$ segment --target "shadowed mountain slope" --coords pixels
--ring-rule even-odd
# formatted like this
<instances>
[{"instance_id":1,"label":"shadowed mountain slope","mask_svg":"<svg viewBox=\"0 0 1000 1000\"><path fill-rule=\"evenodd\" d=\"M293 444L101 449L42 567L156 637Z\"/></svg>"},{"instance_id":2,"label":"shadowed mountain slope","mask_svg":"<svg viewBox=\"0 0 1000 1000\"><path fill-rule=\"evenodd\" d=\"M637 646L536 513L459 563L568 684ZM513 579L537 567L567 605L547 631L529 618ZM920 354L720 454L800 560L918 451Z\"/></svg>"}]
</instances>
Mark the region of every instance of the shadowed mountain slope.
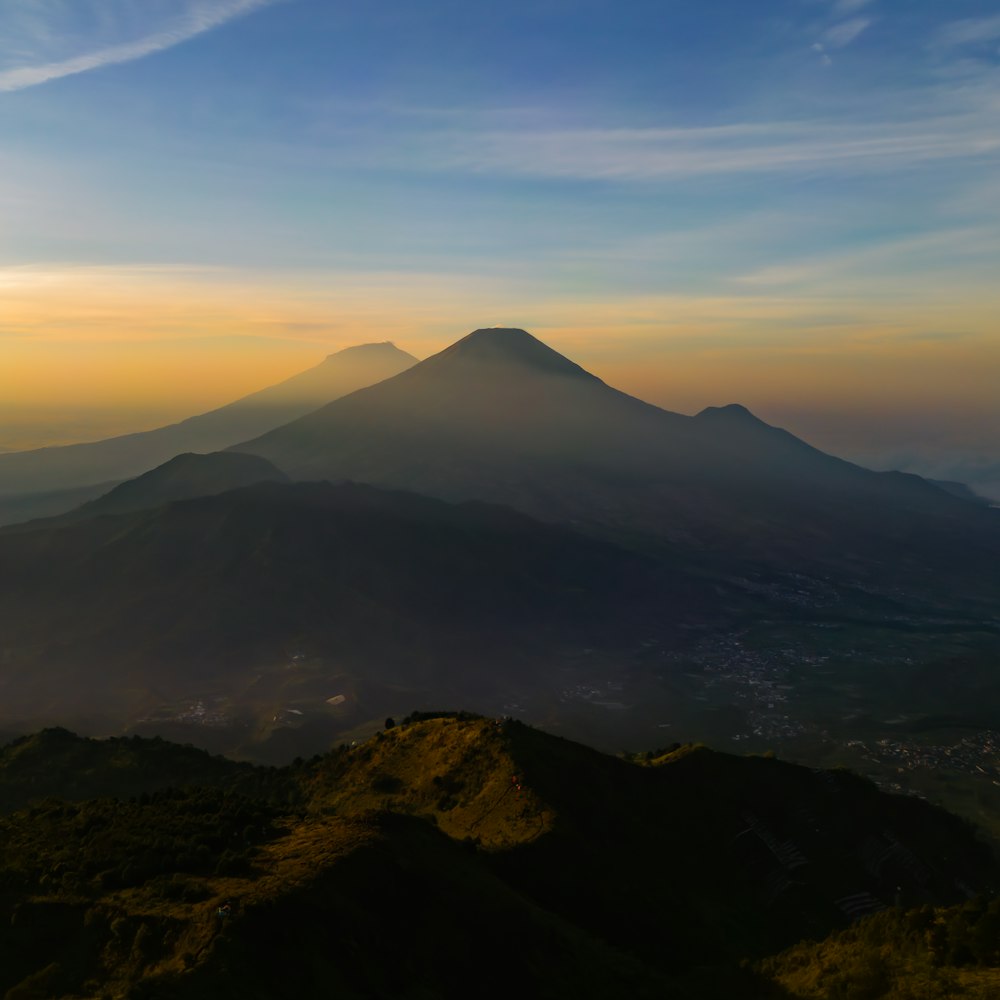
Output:
<instances>
[{"instance_id":1,"label":"shadowed mountain slope","mask_svg":"<svg viewBox=\"0 0 1000 1000\"><path fill-rule=\"evenodd\" d=\"M368 708L367 718L433 697L487 704L520 683L535 687L572 650L622 648L641 626L644 634L671 633L678 621L699 618L708 603L697 586L637 555L502 508L481 504L454 505L418 496L350 484L264 484L138 512L23 530L15 525L0 536L0 617L6 623L0 663L5 719L122 720L176 699L215 696L246 702L249 714L270 716L289 701L331 723ZM349 697L335 713L324 702L343 690Z\"/></svg>"},{"instance_id":2,"label":"shadowed mountain slope","mask_svg":"<svg viewBox=\"0 0 1000 1000\"><path fill-rule=\"evenodd\" d=\"M110 481L61 490L46 490L0 497L0 527L12 524L21 524L33 519L40 519L58 516L81 505L104 495L118 484L114 481Z\"/></svg>"},{"instance_id":3,"label":"shadowed mountain slope","mask_svg":"<svg viewBox=\"0 0 1000 1000\"><path fill-rule=\"evenodd\" d=\"M25 516L17 495L51 493L98 484L108 484L146 472L180 453L216 451L302 416L338 397L403 371L417 360L389 343L360 345L333 354L313 368L219 408L169 426L90 443L31 450L0 455L0 523L8 523L20 517L52 516L77 505L71 501L57 510L51 508L57 497L40 497ZM11 507L6 517L2 500Z\"/></svg>"},{"instance_id":4,"label":"shadowed mountain slope","mask_svg":"<svg viewBox=\"0 0 1000 1000\"><path fill-rule=\"evenodd\" d=\"M175 501L213 495L263 482L288 482L288 477L270 463L258 456L245 455L237 452L214 452L207 454L184 453L138 477L120 484L106 494L66 514L61 520L80 520L107 514L117 514L157 507Z\"/></svg>"},{"instance_id":5,"label":"shadowed mountain slope","mask_svg":"<svg viewBox=\"0 0 1000 1000\"><path fill-rule=\"evenodd\" d=\"M829 570L861 577L928 576L944 567L996 580L994 559L1000 552L1000 518L911 475L874 473L818 451L784 431L765 424L739 405L708 409L691 418L653 407L610 387L520 329L477 330L443 352L378 385L360 391L237 448L267 458L296 479L345 478L457 500L480 499L507 504L546 520L571 521L596 531L654 536L701 553L764 561L782 568Z\"/></svg>"},{"instance_id":6,"label":"shadowed mountain slope","mask_svg":"<svg viewBox=\"0 0 1000 1000\"><path fill-rule=\"evenodd\" d=\"M94 798L126 798L163 789L191 786L258 790L259 778L267 776L266 770L215 756L190 746L182 746L159 739L132 738L100 740L84 739L62 728L50 728L29 736L17 738L0 748L0 814L21 810L32 802L49 798L78 801Z\"/></svg>"},{"instance_id":7,"label":"shadowed mountain slope","mask_svg":"<svg viewBox=\"0 0 1000 1000\"><path fill-rule=\"evenodd\" d=\"M0 923L0 990L42 998L96 995L160 998L312 996L465 998L488 972L491 995L560 998L782 998L788 995L741 962L771 954L808 934L821 938L891 901L928 908L994 887L998 872L990 853L958 820L917 800L888 797L852 774L812 771L768 759L732 757L689 746L640 763L611 758L509 721L462 716L403 723L365 742L283 769L262 769L257 792L245 781L238 792L214 787L221 762L206 759L206 783L181 790L156 788L132 800L44 801L0 819L0 876L12 919ZM103 748L82 741L72 752L95 762L95 786L112 785L123 745L118 740L98 765ZM129 761L160 761L183 748L128 740ZM18 745L65 762L72 737L58 739ZM19 759L0 756L0 776Z\"/></svg>"},{"instance_id":8,"label":"shadowed mountain slope","mask_svg":"<svg viewBox=\"0 0 1000 1000\"><path fill-rule=\"evenodd\" d=\"M986 497L978 494L965 483L947 480L940 480L934 479L929 481L938 488L968 501L988 506L992 505L993 501Z\"/></svg>"},{"instance_id":9,"label":"shadowed mountain slope","mask_svg":"<svg viewBox=\"0 0 1000 1000\"><path fill-rule=\"evenodd\" d=\"M495 870L536 902L586 926L597 936L670 968L770 952L806 935L821 936L864 912L874 912L897 899L906 905L963 901L967 888L992 886L998 875L989 848L976 842L964 822L917 799L888 796L850 772L818 772L771 759L738 757L689 746L628 763L512 721L441 719L397 727L353 752L328 755L306 774L306 796L315 808L347 813L378 806L430 819L454 840L469 836L492 854ZM865 897L855 913L847 900ZM952 853L961 842L964 856Z\"/></svg>"}]
</instances>

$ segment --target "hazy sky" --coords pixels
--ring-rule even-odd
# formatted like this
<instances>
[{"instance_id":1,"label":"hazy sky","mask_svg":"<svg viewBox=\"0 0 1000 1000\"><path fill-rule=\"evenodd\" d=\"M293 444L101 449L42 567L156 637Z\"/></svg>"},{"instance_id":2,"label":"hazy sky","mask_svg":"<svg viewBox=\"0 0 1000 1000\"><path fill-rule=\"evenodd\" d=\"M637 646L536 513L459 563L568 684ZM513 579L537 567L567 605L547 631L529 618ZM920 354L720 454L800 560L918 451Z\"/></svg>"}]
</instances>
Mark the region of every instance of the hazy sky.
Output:
<instances>
[{"instance_id":1,"label":"hazy sky","mask_svg":"<svg viewBox=\"0 0 1000 1000\"><path fill-rule=\"evenodd\" d=\"M930 469L935 460L1000 465L1000 18L995 0L461 0L0 0L0 448L104 433L203 410L308 366L339 346L386 338L423 357L479 325L522 325L616 385L683 413L734 400L842 455Z\"/></svg>"}]
</instances>

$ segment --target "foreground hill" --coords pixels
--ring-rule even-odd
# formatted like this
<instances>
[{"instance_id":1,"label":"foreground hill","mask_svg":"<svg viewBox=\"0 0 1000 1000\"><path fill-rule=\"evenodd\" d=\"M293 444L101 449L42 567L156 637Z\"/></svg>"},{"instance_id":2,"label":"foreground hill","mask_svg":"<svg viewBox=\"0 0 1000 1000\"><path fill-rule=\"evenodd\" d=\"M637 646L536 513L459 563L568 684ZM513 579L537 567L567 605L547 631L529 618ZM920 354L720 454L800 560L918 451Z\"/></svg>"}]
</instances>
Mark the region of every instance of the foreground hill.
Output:
<instances>
[{"instance_id":1,"label":"foreground hill","mask_svg":"<svg viewBox=\"0 0 1000 1000\"><path fill-rule=\"evenodd\" d=\"M506 504L544 520L570 522L600 533L660 540L710 563L713 559L734 567L743 559L781 570L861 581L880 588L940 591L941 573L992 600L1000 588L996 567L1000 549L1000 519L996 512L959 498L915 476L872 472L823 453L735 405L708 409L692 418L669 412L617 391L520 329L477 330L446 350L383 382L335 401L313 413L235 448L263 456L296 479L349 479L456 500L477 499Z\"/></svg>"},{"instance_id":2,"label":"foreground hill","mask_svg":"<svg viewBox=\"0 0 1000 1000\"><path fill-rule=\"evenodd\" d=\"M172 787L185 786L241 788L247 783L255 785L264 770L216 756L189 746L181 746L157 739L134 738L101 740L83 739L64 729L50 728L33 735L15 738L0 748L0 814L22 809L32 802L50 798L79 801L95 798L128 798Z\"/></svg>"},{"instance_id":3,"label":"foreground hill","mask_svg":"<svg viewBox=\"0 0 1000 1000\"><path fill-rule=\"evenodd\" d=\"M269 998L288 995L343 997L463 997L488 974L490 995L538 997L787 997L785 965L740 966L745 959L761 960L807 935L821 938L890 903L931 908L995 886L998 872L989 851L957 820L916 800L887 797L851 774L816 772L761 758L735 758L689 746L629 763L512 723L462 716L407 721L366 742L281 770L259 770L259 787L218 788L218 773L228 765L205 760L206 781L199 786L189 750L145 741L116 741L109 750L62 734L22 741L0 761L0 787L11 789L6 773L30 752L38 759L51 746L54 766L72 756L91 761L91 780L113 789L127 763L153 756L148 789L132 800L36 801L0 820L0 877L11 920L0 923L0 987L11 997ZM167 791L158 783L169 756L177 756L181 786ZM839 996L881 996L848 989Z\"/></svg>"},{"instance_id":4,"label":"foreground hill","mask_svg":"<svg viewBox=\"0 0 1000 1000\"><path fill-rule=\"evenodd\" d=\"M165 427L90 443L37 449L0 455L0 524L59 514L109 489L115 482L141 474L183 452L213 452L291 421L339 397L394 375L415 363L416 359L388 343L355 346L328 356L322 363L297 375L214 410ZM89 487L96 487L98 492L82 492Z\"/></svg>"},{"instance_id":5,"label":"foreground hill","mask_svg":"<svg viewBox=\"0 0 1000 1000\"><path fill-rule=\"evenodd\" d=\"M991 1000L1000 994L1000 900L979 898L945 910L928 906L918 909L883 912L851 928L834 934L820 942L807 941L758 964L760 972L783 989L790 1000L834 1000L841 997L867 997L876 1000Z\"/></svg>"},{"instance_id":6,"label":"foreground hill","mask_svg":"<svg viewBox=\"0 0 1000 1000\"><path fill-rule=\"evenodd\" d=\"M560 672L587 650L596 662L633 643L636 632L667 638L682 624L711 618L710 599L700 584L633 553L489 504L455 504L353 484L263 484L140 511L64 524L44 523L27 531L13 526L0 535L0 618L6 623L0 657L3 719L29 725L57 721L112 732L143 717L165 723L178 716L201 723L199 740L230 748L259 741L288 722L314 729L311 746L325 745L335 732L413 704L457 699L498 710L516 690L551 691L561 683Z\"/></svg>"},{"instance_id":7,"label":"foreground hill","mask_svg":"<svg viewBox=\"0 0 1000 1000\"><path fill-rule=\"evenodd\" d=\"M288 482L287 476L271 464L258 456L243 455L237 452L213 452L208 454L184 453L133 479L127 480L96 499L86 503L57 519L55 523L67 523L104 515L125 513L155 508L176 501L214 495L264 482ZM42 526L35 521L23 526L17 526L16 531L31 530Z\"/></svg>"}]
</instances>

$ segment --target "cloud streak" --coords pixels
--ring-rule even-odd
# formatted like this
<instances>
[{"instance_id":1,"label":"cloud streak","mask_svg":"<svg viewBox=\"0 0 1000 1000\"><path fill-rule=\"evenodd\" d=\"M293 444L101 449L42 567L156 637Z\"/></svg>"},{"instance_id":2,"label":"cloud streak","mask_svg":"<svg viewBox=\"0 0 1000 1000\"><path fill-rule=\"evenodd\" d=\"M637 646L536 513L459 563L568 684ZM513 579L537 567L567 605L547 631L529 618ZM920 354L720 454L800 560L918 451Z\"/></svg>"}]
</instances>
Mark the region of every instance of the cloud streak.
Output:
<instances>
[{"instance_id":1,"label":"cloud streak","mask_svg":"<svg viewBox=\"0 0 1000 1000\"><path fill-rule=\"evenodd\" d=\"M1000 16L987 18L958 20L947 25L940 33L939 43L946 47L959 47L964 45L985 43L1000 38Z\"/></svg>"},{"instance_id":2,"label":"cloud streak","mask_svg":"<svg viewBox=\"0 0 1000 1000\"><path fill-rule=\"evenodd\" d=\"M835 13L842 15L850 14L870 4L873 0L838 0L834 6Z\"/></svg>"},{"instance_id":3,"label":"cloud streak","mask_svg":"<svg viewBox=\"0 0 1000 1000\"><path fill-rule=\"evenodd\" d=\"M848 126L804 123L741 125L680 129L580 129L524 131L491 131L472 136L466 134L448 150L447 136L435 136L434 149L425 151L426 158L442 165L485 173L590 180L650 180L746 173L786 172L807 170L822 173L892 169L924 162L986 156L1000 151L1000 135L996 113L913 122Z\"/></svg>"},{"instance_id":4,"label":"cloud streak","mask_svg":"<svg viewBox=\"0 0 1000 1000\"><path fill-rule=\"evenodd\" d=\"M860 36L871 24L871 20L866 18L854 18L831 27L824 33L824 40L827 45L837 48L841 48L850 44Z\"/></svg>"},{"instance_id":5,"label":"cloud streak","mask_svg":"<svg viewBox=\"0 0 1000 1000\"><path fill-rule=\"evenodd\" d=\"M276 0L222 0L195 7L171 25L134 40L100 48L61 60L21 66L0 70L0 93L25 89L67 76L79 74L106 66L133 61L178 45L238 17L276 2Z\"/></svg>"},{"instance_id":6,"label":"cloud streak","mask_svg":"<svg viewBox=\"0 0 1000 1000\"><path fill-rule=\"evenodd\" d=\"M885 241L870 247L826 255L792 263L765 266L735 279L740 284L757 288L806 285L834 276L878 274L876 281L887 282L887 273L894 270L907 273L915 261L926 260L933 263L945 258L951 262L972 257L993 257L1000 249L1000 237L990 228L964 227L956 229L925 233L900 239Z\"/></svg>"}]
</instances>

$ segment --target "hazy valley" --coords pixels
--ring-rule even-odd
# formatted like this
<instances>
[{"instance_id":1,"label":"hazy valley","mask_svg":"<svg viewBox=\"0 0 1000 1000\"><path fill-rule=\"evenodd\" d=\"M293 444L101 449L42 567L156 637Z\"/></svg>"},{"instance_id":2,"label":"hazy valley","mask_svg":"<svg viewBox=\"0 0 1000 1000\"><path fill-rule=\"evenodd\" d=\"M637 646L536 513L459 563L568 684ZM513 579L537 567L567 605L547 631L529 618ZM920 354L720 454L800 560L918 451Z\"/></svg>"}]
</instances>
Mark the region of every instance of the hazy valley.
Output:
<instances>
[{"instance_id":1,"label":"hazy valley","mask_svg":"<svg viewBox=\"0 0 1000 1000\"><path fill-rule=\"evenodd\" d=\"M613 389L521 330L480 330L440 354L222 453L180 456L57 517L11 525L0 533L5 634L0 663L7 728L63 723L97 733L160 728L198 744L276 758L310 752L384 714L446 704L519 715L608 748L649 746L665 733L835 760L862 741L960 738L991 728L998 692L992 668L1000 635L997 607L1000 519L991 508L911 476L870 472L822 453L733 404L688 417L658 409ZM373 375L372 362L406 367L410 360L388 344L342 351L317 368L250 399L284 401L274 420ZM63 462L66 448L6 457ZM141 464L156 464L160 437L134 439L157 444ZM100 457L104 443L81 447ZM217 413L243 411L245 400Z\"/></svg>"}]
</instances>

